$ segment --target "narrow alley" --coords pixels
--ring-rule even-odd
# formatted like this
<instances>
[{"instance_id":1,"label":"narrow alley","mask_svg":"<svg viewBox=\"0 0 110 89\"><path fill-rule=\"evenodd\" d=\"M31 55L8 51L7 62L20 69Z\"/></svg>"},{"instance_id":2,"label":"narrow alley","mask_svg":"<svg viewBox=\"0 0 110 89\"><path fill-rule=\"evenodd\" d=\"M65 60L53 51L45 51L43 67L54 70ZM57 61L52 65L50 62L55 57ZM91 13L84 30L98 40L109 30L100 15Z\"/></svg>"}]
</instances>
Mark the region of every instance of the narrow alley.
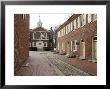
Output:
<instances>
[{"instance_id":1,"label":"narrow alley","mask_svg":"<svg viewBox=\"0 0 110 89\"><path fill-rule=\"evenodd\" d=\"M69 63L63 60L67 59L64 56L64 55L55 54L54 52L46 51L30 51L29 54L29 59L25 62L17 73L16 75L19 76L89 76L92 74L87 73L80 69L75 67ZM72 60L74 60L73 58Z\"/></svg>"}]
</instances>

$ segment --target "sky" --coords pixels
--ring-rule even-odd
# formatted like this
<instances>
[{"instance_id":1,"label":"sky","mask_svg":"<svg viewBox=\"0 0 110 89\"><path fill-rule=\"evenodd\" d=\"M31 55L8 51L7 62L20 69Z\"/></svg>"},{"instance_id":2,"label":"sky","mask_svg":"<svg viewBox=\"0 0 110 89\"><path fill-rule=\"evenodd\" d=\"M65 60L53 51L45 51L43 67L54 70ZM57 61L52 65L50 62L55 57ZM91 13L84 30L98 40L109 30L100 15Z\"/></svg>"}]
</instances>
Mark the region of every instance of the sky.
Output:
<instances>
[{"instance_id":1,"label":"sky","mask_svg":"<svg viewBox=\"0 0 110 89\"><path fill-rule=\"evenodd\" d=\"M37 13L39 14L35 13L34 14L30 14L30 29L32 29L36 27L37 27L37 22L39 21L39 17L40 15L40 20L41 20L43 24L42 23L42 27L47 28L45 29L50 30L51 26L54 30L55 27L64 23L72 14L73 13L40 13L42 14Z\"/></svg>"}]
</instances>

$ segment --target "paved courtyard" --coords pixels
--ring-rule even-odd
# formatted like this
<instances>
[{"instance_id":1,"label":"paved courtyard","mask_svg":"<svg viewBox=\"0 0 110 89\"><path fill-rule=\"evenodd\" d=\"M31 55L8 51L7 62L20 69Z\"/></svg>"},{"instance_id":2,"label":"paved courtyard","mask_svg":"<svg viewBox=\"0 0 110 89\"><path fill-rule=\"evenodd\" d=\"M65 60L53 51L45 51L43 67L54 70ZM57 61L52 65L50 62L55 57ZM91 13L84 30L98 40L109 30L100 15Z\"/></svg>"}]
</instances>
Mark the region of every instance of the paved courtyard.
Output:
<instances>
[{"instance_id":1,"label":"paved courtyard","mask_svg":"<svg viewBox=\"0 0 110 89\"><path fill-rule=\"evenodd\" d=\"M87 76L96 75L97 73L96 74L97 68L96 63L92 63L88 61L79 62L83 60L75 59L69 59L64 57L64 55L54 54L53 52L47 51L30 51L29 54L29 58L22 66L16 75L19 76ZM82 63L85 64L83 63L88 64L90 65L82 65ZM76 64L77 63L79 64Z\"/></svg>"}]
</instances>

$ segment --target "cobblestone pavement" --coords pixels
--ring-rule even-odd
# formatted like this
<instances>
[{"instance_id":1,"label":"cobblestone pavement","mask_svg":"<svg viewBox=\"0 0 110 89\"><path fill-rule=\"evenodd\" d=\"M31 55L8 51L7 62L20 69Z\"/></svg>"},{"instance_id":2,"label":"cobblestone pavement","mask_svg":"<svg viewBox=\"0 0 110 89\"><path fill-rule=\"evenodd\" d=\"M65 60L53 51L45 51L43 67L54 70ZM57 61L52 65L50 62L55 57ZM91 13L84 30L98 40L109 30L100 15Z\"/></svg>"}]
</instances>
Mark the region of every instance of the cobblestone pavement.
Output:
<instances>
[{"instance_id":1,"label":"cobblestone pavement","mask_svg":"<svg viewBox=\"0 0 110 89\"><path fill-rule=\"evenodd\" d=\"M91 75L83 71L82 70L75 67L69 63L64 61L63 60L67 59L63 57L65 56L61 56L57 54L52 53L54 52L44 51L39 52L41 51L34 52L36 51L30 51L29 54L29 58L20 69L16 75L19 76L87 76Z\"/></svg>"}]
</instances>

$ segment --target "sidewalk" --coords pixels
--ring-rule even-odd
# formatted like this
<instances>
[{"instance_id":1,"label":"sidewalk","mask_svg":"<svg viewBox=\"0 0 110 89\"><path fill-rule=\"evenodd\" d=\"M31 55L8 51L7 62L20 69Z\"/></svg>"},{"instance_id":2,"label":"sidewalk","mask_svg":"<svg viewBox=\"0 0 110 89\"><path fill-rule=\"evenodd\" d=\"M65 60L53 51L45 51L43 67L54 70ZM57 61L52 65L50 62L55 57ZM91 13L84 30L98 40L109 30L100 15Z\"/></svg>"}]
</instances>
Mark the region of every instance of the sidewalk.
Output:
<instances>
[{"instance_id":1,"label":"sidewalk","mask_svg":"<svg viewBox=\"0 0 110 89\"><path fill-rule=\"evenodd\" d=\"M75 67L80 69L92 75L96 76L97 74L97 63L93 63L93 62L87 60L83 60L76 58L63 58L64 61L74 66ZM63 55L61 55L61 58L65 56ZM58 55L59 55L59 54L58 53Z\"/></svg>"}]
</instances>

